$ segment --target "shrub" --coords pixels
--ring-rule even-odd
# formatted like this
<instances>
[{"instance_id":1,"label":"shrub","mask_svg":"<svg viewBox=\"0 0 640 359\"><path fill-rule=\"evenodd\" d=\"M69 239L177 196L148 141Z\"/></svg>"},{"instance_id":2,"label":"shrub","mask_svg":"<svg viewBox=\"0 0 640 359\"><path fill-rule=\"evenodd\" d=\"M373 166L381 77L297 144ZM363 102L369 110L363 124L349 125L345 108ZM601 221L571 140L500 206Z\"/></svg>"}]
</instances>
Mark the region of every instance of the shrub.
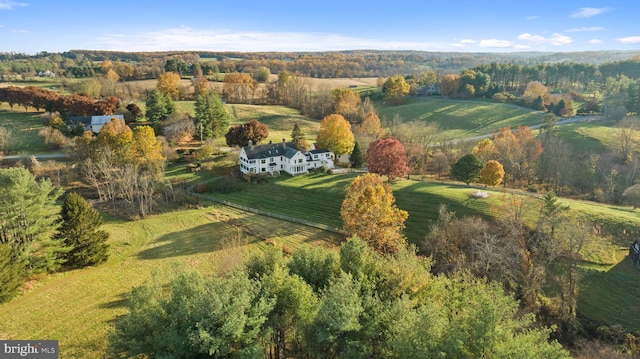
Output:
<instances>
[{"instance_id":1,"label":"shrub","mask_svg":"<svg viewBox=\"0 0 640 359\"><path fill-rule=\"evenodd\" d=\"M231 176L225 176L216 181L211 184L210 188L212 192L229 193L239 191L240 187L238 185L237 179Z\"/></svg>"}]
</instances>

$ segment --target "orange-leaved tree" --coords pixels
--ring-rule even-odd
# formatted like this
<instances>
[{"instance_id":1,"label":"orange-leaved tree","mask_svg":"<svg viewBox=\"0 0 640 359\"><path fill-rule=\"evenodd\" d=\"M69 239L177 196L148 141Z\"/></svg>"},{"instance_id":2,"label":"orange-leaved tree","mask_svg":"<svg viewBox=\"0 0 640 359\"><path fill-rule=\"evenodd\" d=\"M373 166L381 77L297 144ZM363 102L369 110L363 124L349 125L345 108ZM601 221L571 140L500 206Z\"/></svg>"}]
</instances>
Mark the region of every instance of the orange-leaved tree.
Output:
<instances>
[{"instance_id":1,"label":"orange-leaved tree","mask_svg":"<svg viewBox=\"0 0 640 359\"><path fill-rule=\"evenodd\" d=\"M408 212L397 208L391 187L383 181L381 176L369 173L358 177L347 187L345 199L343 200L340 212L343 223L343 229L352 236L362 239L376 250L383 253L393 253L407 244L402 232L405 227L405 222L408 217Z\"/></svg>"},{"instance_id":2,"label":"orange-leaved tree","mask_svg":"<svg viewBox=\"0 0 640 359\"><path fill-rule=\"evenodd\" d=\"M321 121L319 133L317 137L317 143L320 148L327 149L338 155L350 153L353 149L354 145L354 136L351 130L351 125L342 115L336 114L328 115Z\"/></svg>"},{"instance_id":3,"label":"orange-leaved tree","mask_svg":"<svg viewBox=\"0 0 640 359\"><path fill-rule=\"evenodd\" d=\"M381 124L381 122L378 116L375 112L369 112L365 117L362 122L358 127L358 131L363 134L371 136L375 138L379 138L385 135L385 131Z\"/></svg>"},{"instance_id":4,"label":"orange-leaved tree","mask_svg":"<svg viewBox=\"0 0 640 359\"><path fill-rule=\"evenodd\" d=\"M488 186L495 186L501 183L504 177L505 172L503 168L502 164L495 160L489 160L480 171L479 176L479 182Z\"/></svg>"},{"instance_id":5,"label":"orange-leaved tree","mask_svg":"<svg viewBox=\"0 0 640 359\"><path fill-rule=\"evenodd\" d=\"M387 139L379 139L371 143L366 155L367 161L369 165L369 172L387 176L392 181L396 178L406 176L409 172L409 168L407 165L407 156L404 146L398 140L389 138Z\"/></svg>"}]
</instances>

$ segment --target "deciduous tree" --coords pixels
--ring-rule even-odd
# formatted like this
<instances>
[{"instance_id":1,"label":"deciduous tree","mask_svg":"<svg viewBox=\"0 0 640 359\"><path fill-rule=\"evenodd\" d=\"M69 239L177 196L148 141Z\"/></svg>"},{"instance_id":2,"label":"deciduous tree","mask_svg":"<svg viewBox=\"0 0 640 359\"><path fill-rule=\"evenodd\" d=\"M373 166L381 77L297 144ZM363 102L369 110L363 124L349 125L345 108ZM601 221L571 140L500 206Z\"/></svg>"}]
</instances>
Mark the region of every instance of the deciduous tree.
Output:
<instances>
[{"instance_id":1,"label":"deciduous tree","mask_svg":"<svg viewBox=\"0 0 640 359\"><path fill-rule=\"evenodd\" d=\"M624 191L622 195L623 198L625 203L633 205L633 208L636 209L640 206L640 184L635 184Z\"/></svg>"},{"instance_id":2,"label":"deciduous tree","mask_svg":"<svg viewBox=\"0 0 640 359\"><path fill-rule=\"evenodd\" d=\"M358 132L377 138L383 137L385 135L385 131L381 124L380 120L377 114L373 112L369 112L362 121L358 128Z\"/></svg>"},{"instance_id":3,"label":"deciduous tree","mask_svg":"<svg viewBox=\"0 0 640 359\"><path fill-rule=\"evenodd\" d=\"M327 149L333 152L337 155L351 153L354 145L354 136L351 130L351 124L342 116L338 114L332 114L323 119L320 125L320 130L317 139L318 146L323 149Z\"/></svg>"},{"instance_id":4,"label":"deciduous tree","mask_svg":"<svg viewBox=\"0 0 640 359\"><path fill-rule=\"evenodd\" d=\"M395 198L389 185L383 182L381 176L370 173L358 177L347 187L345 199L343 200L340 212L343 223L343 229L351 235L362 239L378 251L385 253L394 252L406 245L406 240L402 234L408 214L407 212L398 208L395 204Z\"/></svg>"},{"instance_id":5,"label":"deciduous tree","mask_svg":"<svg viewBox=\"0 0 640 359\"><path fill-rule=\"evenodd\" d=\"M479 173L479 182L488 186L492 186L493 187L501 183L504 177L504 171L503 166L499 162L494 160L489 160L484 166Z\"/></svg>"},{"instance_id":6,"label":"deciduous tree","mask_svg":"<svg viewBox=\"0 0 640 359\"><path fill-rule=\"evenodd\" d=\"M331 92L334 105L334 113L342 115L346 119L353 123L357 120L361 103L360 96L356 94L353 90L346 88L339 88L335 89Z\"/></svg>"},{"instance_id":7,"label":"deciduous tree","mask_svg":"<svg viewBox=\"0 0 640 359\"><path fill-rule=\"evenodd\" d=\"M383 86L383 92L387 101L397 104L403 101L405 95L409 93L410 87L406 82L402 75L393 75L386 80Z\"/></svg>"},{"instance_id":8,"label":"deciduous tree","mask_svg":"<svg viewBox=\"0 0 640 359\"><path fill-rule=\"evenodd\" d=\"M54 236L58 240L64 243L66 250L62 257L65 261L65 264L74 267L81 267L95 265L104 262L108 259L108 245L109 233L98 228L102 225L102 219L99 212L92 207L82 196L72 191L66 198L63 204L61 212L61 224Z\"/></svg>"},{"instance_id":9,"label":"deciduous tree","mask_svg":"<svg viewBox=\"0 0 640 359\"><path fill-rule=\"evenodd\" d=\"M269 136L269 131L267 126L256 120L251 120L244 124L230 127L228 131L225 135L227 145L232 146L247 146L250 140L254 144L258 144L263 140Z\"/></svg>"},{"instance_id":10,"label":"deciduous tree","mask_svg":"<svg viewBox=\"0 0 640 359\"><path fill-rule=\"evenodd\" d=\"M468 185L477 179L481 170L483 166L482 162L473 154L467 154L460 158L451 168L451 177L456 180L464 182Z\"/></svg>"},{"instance_id":11,"label":"deciduous tree","mask_svg":"<svg viewBox=\"0 0 640 359\"><path fill-rule=\"evenodd\" d=\"M399 177L405 177L409 172L409 168L407 165L407 158L404 146L398 140L389 138L390 139L379 139L371 143L367 151L366 157L369 168L369 172L389 177L388 178L392 181Z\"/></svg>"},{"instance_id":12,"label":"deciduous tree","mask_svg":"<svg viewBox=\"0 0 640 359\"><path fill-rule=\"evenodd\" d=\"M158 78L156 87L159 91L168 96L173 100L177 100L180 92L178 86L180 82L180 74L173 72L167 72L160 75Z\"/></svg>"}]
</instances>

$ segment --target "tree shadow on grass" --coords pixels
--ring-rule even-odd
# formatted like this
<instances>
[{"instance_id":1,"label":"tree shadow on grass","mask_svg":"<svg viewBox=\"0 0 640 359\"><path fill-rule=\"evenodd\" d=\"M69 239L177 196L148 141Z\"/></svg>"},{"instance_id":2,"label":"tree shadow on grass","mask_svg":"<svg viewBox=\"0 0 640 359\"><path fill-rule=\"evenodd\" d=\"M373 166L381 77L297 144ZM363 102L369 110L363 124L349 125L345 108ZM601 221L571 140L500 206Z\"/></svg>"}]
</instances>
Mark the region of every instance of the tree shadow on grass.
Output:
<instances>
[{"instance_id":1,"label":"tree shadow on grass","mask_svg":"<svg viewBox=\"0 0 640 359\"><path fill-rule=\"evenodd\" d=\"M219 247L219 240L231 233L229 228L224 223L218 222L214 222L181 231L169 233L160 237L154 242L152 247L139 252L138 258L145 260L159 259L173 257L193 255L201 253L208 253L216 251Z\"/></svg>"},{"instance_id":2,"label":"tree shadow on grass","mask_svg":"<svg viewBox=\"0 0 640 359\"><path fill-rule=\"evenodd\" d=\"M579 314L587 319L595 322L609 325L616 324L621 324L628 330L635 331L640 329L640 305L637 299L640 295L640 288L637 284L640 279L640 270L634 266L629 257L626 257L608 271L586 270L582 273L579 281L578 308Z\"/></svg>"}]
</instances>

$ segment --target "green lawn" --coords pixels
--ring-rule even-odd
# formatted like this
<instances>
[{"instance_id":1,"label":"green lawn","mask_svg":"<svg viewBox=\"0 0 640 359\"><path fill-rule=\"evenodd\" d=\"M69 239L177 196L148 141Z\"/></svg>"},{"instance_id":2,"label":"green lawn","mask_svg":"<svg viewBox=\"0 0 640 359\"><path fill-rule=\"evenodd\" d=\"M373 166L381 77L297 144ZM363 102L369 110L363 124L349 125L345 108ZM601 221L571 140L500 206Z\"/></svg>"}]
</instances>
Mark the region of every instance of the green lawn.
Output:
<instances>
[{"instance_id":1,"label":"green lawn","mask_svg":"<svg viewBox=\"0 0 640 359\"><path fill-rule=\"evenodd\" d=\"M150 279L153 272L158 273L161 280L168 277L175 266L191 266L205 273L226 272L240 263L247 254L264 249L268 242L277 246L295 249L305 245L334 246L340 239L323 231L217 206L207 206L201 209L187 210L160 215L148 219L132 222L110 219L103 228L111 234L111 255L107 263L99 266L69 271L48 276L28 284L31 289L22 296L0 306L0 339L46 338L60 340L61 358L101 358L106 344L106 337L116 317L125 313L126 294L134 287Z\"/></svg>"},{"instance_id":2,"label":"green lawn","mask_svg":"<svg viewBox=\"0 0 640 359\"><path fill-rule=\"evenodd\" d=\"M234 113L238 119L232 124L239 124L247 122L250 120L255 119L266 125L269 129L269 137L263 142L267 144L270 140L274 142L281 142L283 137L289 142L291 139L291 133L296 122L305 134L306 138L309 142L314 142L319 131L320 126L320 122L301 115L299 111L294 109L282 106L248 105L232 104L234 105L226 105L227 111L233 118Z\"/></svg>"},{"instance_id":3,"label":"green lawn","mask_svg":"<svg viewBox=\"0 0 640 359\"><path fill-rule=\"evenodd\" d=\"M332 175L318 173L305 176L291 177L287 175L271 179L265 184L250 184L239 180L240 191L229 193L214 193L216 197L263 210L278 213L340 228L342 223L339 213L346 187L358 174ZM504 195L498 191L488 190L490 197L486 199L474 199L469 195L477 189L463 185L434 182L422 182L410 180L401 180L392 184L398 207L409 211L409 218L406 223L406 235L410 242L419 244L427 233L430 225L437 217L440 203L447 204L449 211L454 211L461 216L472 215L491 217L502 202Z\"/></svg>"},{"instance_id":4,"label":"green lawn","mask_svg":"<svg viewBox=\"0 0 640 359\"><path fill-rule=\"evenodd\" d=\"M512 105L492 102L453 100L436 97L422 98L410 98L407 103L398 106L386 105L379 108L380 118L390 122L397 113L403 122L411 122L416 121L434 124L438 125L441 131L441 135L448 138L459 139L492 133L507 126L514 128L518 126L531 126L540 124L543 116L541 112Z\"/></svg>"},{"instance_id":5,"label":"green lawn","mask_svg":"<svg viewBox=\"0 0 640 359\"><path fill-rule=\"evenodd\" d=\"M609 125L605 125L599 122L582 122L576 123L561 125L559 134L563 140L571 145L577 153L603 153L609 151L616 143L618 134L617 129Z\"/></svg>"},{"instance_id":6,"label":"green lawn","mask_svg":"<svg viewBox=\"0 0 640 359\"><path fill-rule=\"evenodd\" d=\"M12 133L8 147L10 154L37 153L45 152L44 144L37 134L43 128L48 115L43 113L29 112L22 112L14 105L14 111L10 111L7 104L0 105L0 126L9 129Z\"/></svg>"}]
</instances>

